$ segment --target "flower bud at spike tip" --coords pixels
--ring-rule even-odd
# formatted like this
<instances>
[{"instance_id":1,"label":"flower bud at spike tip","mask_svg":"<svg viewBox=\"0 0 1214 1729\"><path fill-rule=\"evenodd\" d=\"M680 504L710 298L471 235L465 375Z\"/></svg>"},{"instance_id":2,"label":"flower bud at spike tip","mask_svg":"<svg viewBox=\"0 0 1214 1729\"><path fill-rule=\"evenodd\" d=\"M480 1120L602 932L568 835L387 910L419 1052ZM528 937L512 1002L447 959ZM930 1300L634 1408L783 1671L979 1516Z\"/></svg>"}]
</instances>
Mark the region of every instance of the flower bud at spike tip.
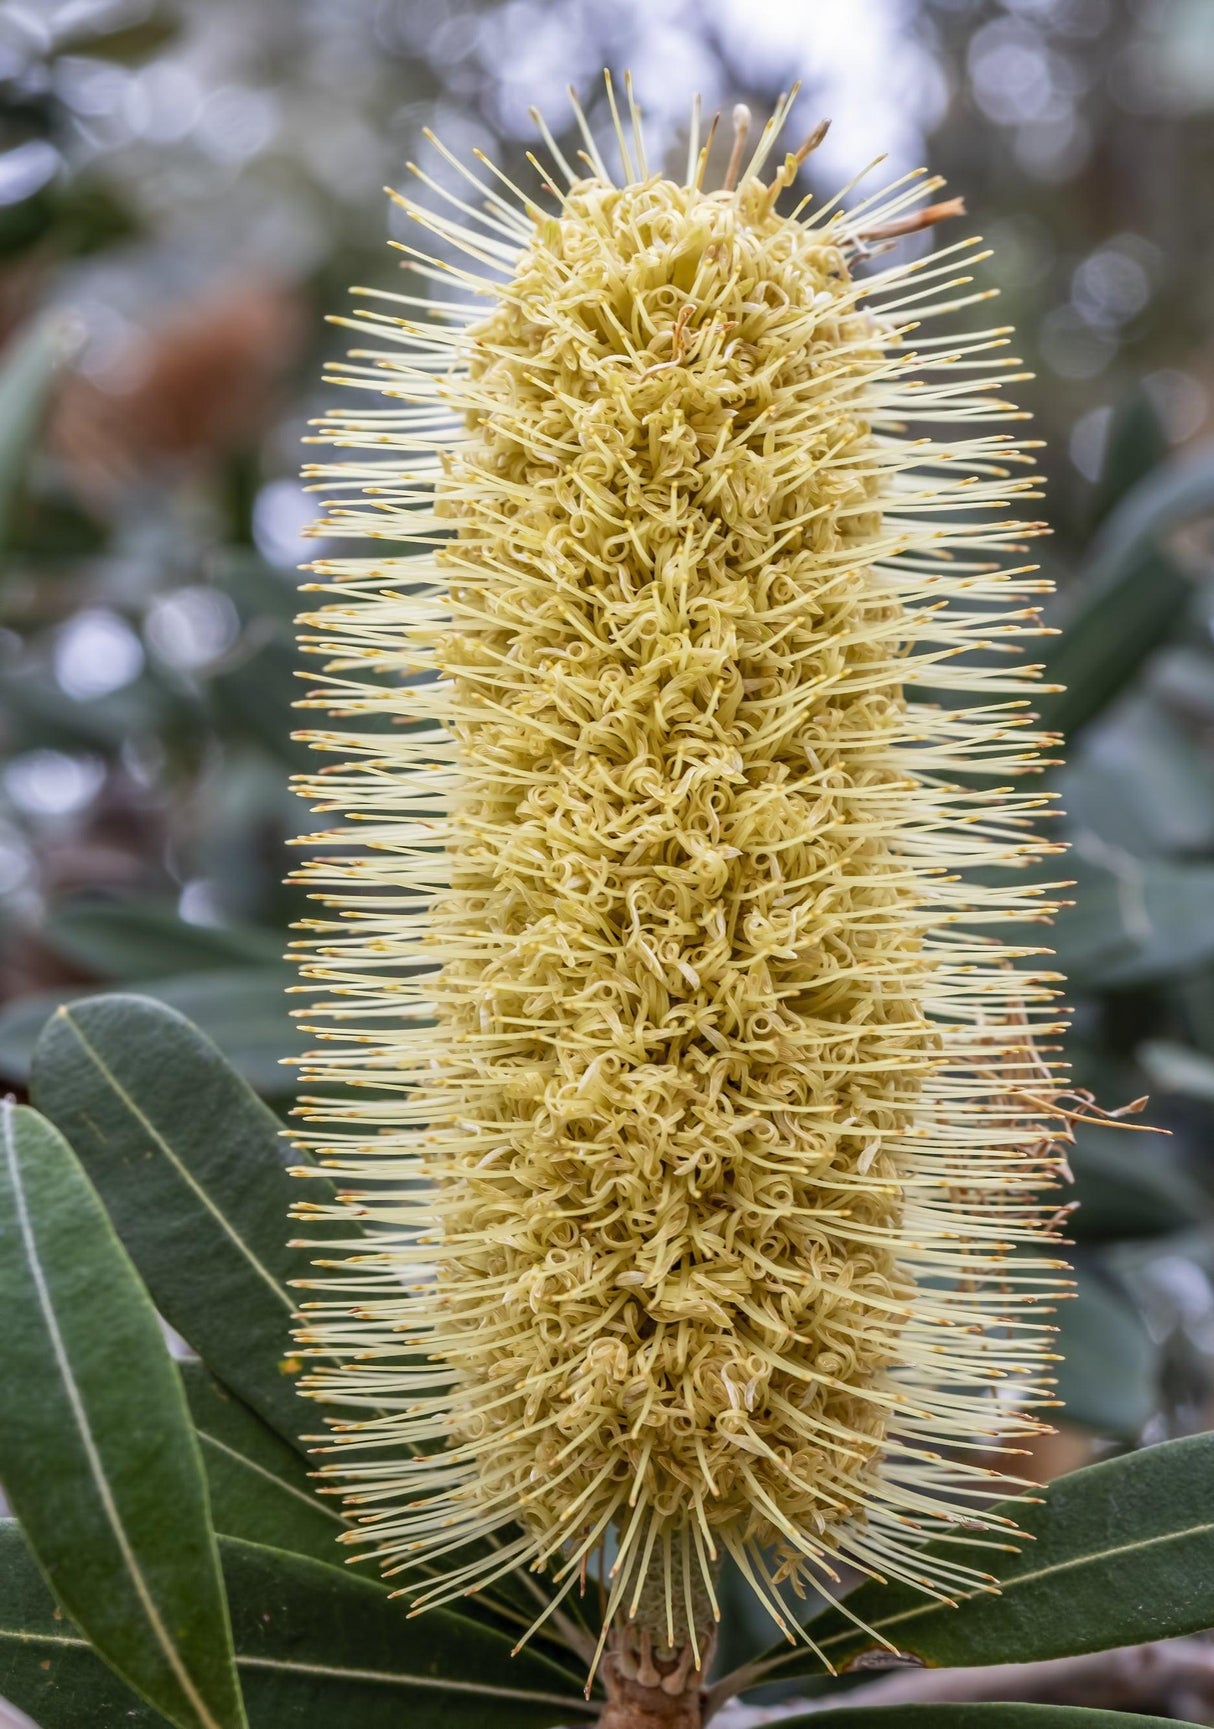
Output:
<instances>
[{"instance_id":1,"label":"flower bud at spike tip","mask_svg":"<svg viewBox=\"0 0 1214 1729\"><path fill-rule=\"evenodd\" d=\"M474 171L447 155L409 215L406 292L377 292L347 321L362 341L331 378L374 403L330 412L317 437L344 455L309 472L331 503L316 533L381 541L370 558L325 557L313 567L327 601L304 619L304 648L325 661L305 704L341 718L307 737L339 761L303 779L303 795L347 824L308 840L319 856L299 874L321 903L301 946L321 1048L312 1058L304 1152L337 1172L347 1198L333 1205L305 1313L310 1394L343 1412L323 1475L346 1490L359 1541L421 1608L485 1589L514 1568L549 1572L553 1600L597 1579L619 1675L687 1652L704 1667L719 1559L730 1554L779 1627L795 1630L805 1588L832 1594L844 1566L946 1596L982 1586L981 1567L920 1552L923 1538L957 1521L981 1546L1013 1529L988 1507L1014 1487L980 1460L1040 1431L1049 1393L1062 1153L1076 1109L1034 1041L1057 1030L1056 981L1007 930L1051 913L1050 890L1024 881L1043 795L1007 784L1038 766L1030 699L1038 670L1006 654L1038 631L1019 499L1037 497L1029 455L1001 423L1023 418L998 393L1005 331L936 335L936 319L970 303L967 240L926 257L879 259L940 183L913 175L855 202L775 208L801 158L769 166L791 98L762 129L740 111L724 186L711 188L696 115L682 182L650 172L636 110L618 111L615 144L603 151L576 110L584 146L573 163L549 135L534 198L480 158Z\"/></svg>"}]
</instances>

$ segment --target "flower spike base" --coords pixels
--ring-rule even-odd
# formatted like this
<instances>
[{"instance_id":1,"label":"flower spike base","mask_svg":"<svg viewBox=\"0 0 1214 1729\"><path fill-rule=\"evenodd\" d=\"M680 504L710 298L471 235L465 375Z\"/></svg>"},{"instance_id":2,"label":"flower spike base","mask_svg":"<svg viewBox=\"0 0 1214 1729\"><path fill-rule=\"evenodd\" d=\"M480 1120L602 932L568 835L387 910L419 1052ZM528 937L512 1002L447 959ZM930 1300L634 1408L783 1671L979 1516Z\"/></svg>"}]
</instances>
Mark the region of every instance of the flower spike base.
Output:
<instances>
[{"instance_id":1,"label":"flower spike base","mask_svg":"<svg viewBox=\"0 0 1214 1729\"><path fill-rule=\"evenodd\" d=\"M303 735L335 761L304 780L305 796L340 818L302 874L320 903L301 946L318 1051L302 1146L342 1187L336 1207L301 1205L320 1246L300 1343L314 1358L308 1389L334 1419L323 1467L368 1551L421 1609L477 1591L493 1602L521 1569L547 1605L536 1617L578 1639L567 1595L601 1611L611 1725L695 1723L726 1555L790 1639L807 1589L833 1596L846 1567L946 1597L982 1586L981 1549L1016 1537L990 1506L1015 1486L989 1460L1040 1431L1053 1360L1049 1305L1065 1284L1054 1242L1069 1112L1039 1041L1057 1031L1056 980L1007 931L1051 912L1049 890L1023 881L1042 795L1017 783L1041 763L1028 702L1038 670L1010 656L1039 626L1018 501L1037 496L1018 414L998 393L1006 332L939 333L938 321L986 295L966 290L977 241L892 263L873 255L961 206L920 206L938 184L915 174L863 199L779 208L818 131L770 169L788 101L754 138L741 110L723 186L710 188L696 117L683 179L648 167L640 118L607 85L617 136L608 153L576 110L585 146L572 163L549 135L534 198L483 160L401 202L420 238L402 246L420 292L376 292L348 322L362 340L333 381L372 398L326 417L318 438L342 454L310 472L333 502L318 533L370 539L367 557L321 559L303 645L325 661L307 702L341 722ZM965 1544L925 1557L923 1539L959 1522Z\"/></svg>"}]
</instances>

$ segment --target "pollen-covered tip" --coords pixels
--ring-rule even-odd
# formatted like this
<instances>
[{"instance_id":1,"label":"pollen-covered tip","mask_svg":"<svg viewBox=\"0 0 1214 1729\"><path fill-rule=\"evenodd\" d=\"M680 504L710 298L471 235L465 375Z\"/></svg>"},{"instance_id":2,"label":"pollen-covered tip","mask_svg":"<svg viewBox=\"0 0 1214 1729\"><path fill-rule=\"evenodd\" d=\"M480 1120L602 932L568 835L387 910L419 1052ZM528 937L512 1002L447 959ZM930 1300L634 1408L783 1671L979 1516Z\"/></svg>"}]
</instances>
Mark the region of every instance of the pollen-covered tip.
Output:
<instances>
[{"instance_id":1,"label":"pollen-covered tip","mask_svg":"<svg viewBox=\"0 0 1214 1729\"><path fill-rule=\"evenodd\" d=\"M843 1564L945 1595L982 1579L964 1560L919 1553L920 1538L957 1521L977 1538L1009 1523L986 1509L1009 1490L980 1460L1038 1431L1049 1384L1065 1096L1036 1040L1057 1030L1056 986L1008 929L1051 912L1050 890L1025 879L1040 793L1010 785L1036 766L1031 667L992 653L1038 632L1017 497L1036 497L1029 456L998 423L1019 418L997 391L1005 331L937 334L937 319L969 303L965 240L926 257L877 256L894 237L959 211L916 176L852 202L777 208L807 149L768 169L788 105L754 134L738 109L723 186L711 186L696 116L682 180L649 170L639 115L609 92L617 137L602 150L577 110L582 143L572 163L547 130L535 196L446 155L412 200L405 292L372 296L349 321L362 342L332 378L374 401L328 414L318 436L344 454L310 472L331 498L322 533L382 540L373 556L321 560L328 602L305 618L305 648L325 658L308 703L344 718L313 741L343 760L304 779L303 794L346 817L301 874L322 902L304 945L324 1047L311 1058L306 1155L338 1171L345 1198L325 1209L306 1320L311 1394L345 1411L328 1477L346 1486L362 1542L428 1606L525 1567L550 1570L554 1602L589 1572L600 1586L617 1672L707 1661L719 1561L729 1555L782 1628L807 1584L829 1595Z\"/></svg>"}]
</instances>

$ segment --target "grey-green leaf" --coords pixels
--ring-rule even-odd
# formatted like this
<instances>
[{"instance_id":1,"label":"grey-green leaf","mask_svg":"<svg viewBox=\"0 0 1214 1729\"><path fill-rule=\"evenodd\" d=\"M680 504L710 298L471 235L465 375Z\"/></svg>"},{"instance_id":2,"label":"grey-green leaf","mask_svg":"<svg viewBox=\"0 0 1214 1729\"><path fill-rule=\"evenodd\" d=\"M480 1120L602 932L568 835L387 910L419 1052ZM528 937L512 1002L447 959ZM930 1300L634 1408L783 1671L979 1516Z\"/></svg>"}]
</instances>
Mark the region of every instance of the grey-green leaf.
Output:
<instances>
[{"instance_id":1,"label":"grey-green leaf","mask_svg":"<svg viewBox=\"0 0 1214 1729\"><path fill-rule=\"evenodd\" d=\"M410 1722L443 1729L544 1729L545 1725L576 1724L595 1714L572 1675L527 1650L512 1658L510 1638L436 1610L411 1621L405 1602L391 1599L384 1587L341 1570L264 1547L223 1538L220 1545L232 1609L238 1666L253 1729L331 1729L334 1724L357 1724L358 1729L397 1729ZM150 1729L164 1722L108 1676L71 1624L59 1616L15 1529L0 1525L0 1693L36 1717L43 1729L79 1729L82 1723Z\"/></svg>"},{"instance_id":2,"label":"grey-green leaf","mask_svg":"<svg viewBox=\"0 0 1214 1729\"><path fill-rule=\"evenodd\" d=\"M0 1310L0 1379L6 1396L0 1430L0 1480L56 1595L107 1662L179 1729L239 1729L245 1725L201 1459L179 1380L151 1303L71 1149L59 1133L33 1110L5 1102L0 1108Z\"/></svg>"},{"instance_id":3,"label":"grey-green leaf","mask_svg":"<svg viewBox=\"0 0 1214 1729\"><path fill-rule=\"evenodd\" d=\"M58 313L41 318L10 344L0 365L0 549L7 545L13 506L22 479L59 370L75 342L63 315Z\"/></svg>"},{"instance_id":4,"label":"grey-green leaf","mask_svg":"<svg viewBox=\"0 0 1214 1729\"><path fill-rule=\"evenodd\" d=\"M143 993L171 1007L201 1028L247 1081L268 1097L282 1097L293 1089L291 1070L283 1067L283 1058L301 1049L302 1039L295 1022L289 1016L285 991L292 978L288 968L259 966L223 967L142 982ZM65 1003L87 1001L99 993L74 986L18 998L0 1013L0 1074L10 1082L23 1083L28 1078L34 1046L49 1018Z\"/></svg>"},{"instance_id":5,"label":"grey-green leaf","mask_svg":"<svg viewBox=\"0 0 1214 1729\"><path fill-rule=\"evenodd\" d=\"M1040 1492L1041 1500L1004 1502L999 1510L1015 1518L1028 1539L1016 1553L982 1549L976 1564L997 1575L1000 1591L963 1597L956 1608L939 1603L907 1587L867 1584L851 1595L847 1606L873 1631L866 1634L835 1610L813 1622L812 1636L836 1667L846 1668L864 1652L881 1649L880 1634L900 1650L930 1665L951 1666L1033 1661L1192 1633L1214 1624L1214 1434L1177 1439L1060 1477ZM822 1672L811 1652L780 1647L763 1659L764 1679Z\"/></svg>"},{"instance_id":6,"label":"grey-green leaf","mask_svg":"<svg viewBox=\"0 0 1214 1729\"><path fill-rule=\"evenodd\" d=\"M1124 497L1102 525L1071 603L1070 616L1059 620L1064 630L1045 656L1047 680L1065 685L1063 692L1043 695L1038 707L1046 724L1069 734L1078 730L1124 689L1148 656L1168 638L1186 609L1194 586L1160 543L1183 521L1214 508L1214 443L1208 442L1158 467Z\"/></svg>"},{"instance_id":7,"label":"grey-green leaf","mask_svg":"<svg viewBox=\"0 0 1214 1729\"><path fill-rule=\"evenodd\" d=\"M1075 989L1109 990L1125 988L1188 972L1214 959L1214 867L1204 863L1177 863L1160 859L1144 859L1110 847L1095 858L1078 847L1067 858L1067 874L1074 879L1073 904L1058 914L1051 940L1060 965Z\"/></svg>"},{"instance_id":8,"label":"grey-green leaf","mask_svg":"<svg viewBox=\"0 0 1214 1729\"><path fill-rule=\"evenodd\" d=\"M1076 1285L1075 1299L1059 1304L1054 1320L1059 1327L1058 1347L1064 1359L1057 1367L1057 1395L1063 1400L1066 1420L1106 1436L1134 1440L1157 1407L1158 1365L1156 1349L1137 1310L1090 1255L1076 1255L1073 1269Z\"/></svg>"},{"instance_id":9,"label":"grey-green leaf","mask_svg":"<svg viewBox=\"0 0 1214 1729\"><path fill-rule=\"evenodd\" d=\"M200 1441L210 1492L213 1525L217 1532L312 1557L336 1566L343 1564L348 1554L336 1541L347 1525L334 1500L317 1495L308 1471L298 1452L279 1437L251 1408L233 1394L198 1360L181 1365L187 1399Z\"/></svg>"},{"instance_id":10,"label":"grey-green leaf","mask_svg":"<svg viewBox=\"0 0 1214 1729\"><path fill-rule=\"evenodd\" d=\"M71 1138L162 1314L221 1379L291 1443L318 1425L293 1388L300 1364L289 1352L294 1301L287 1282L307 1270L306 1256L287 1247L291 1203L330 1192L326 1183L303 1184L287 1175L280 1124L205 1035L174 1011L146 997L112 995L88 999L58 1010L39 1039L31 1084L36 1104Z\"/></svg>"},{"instance_id":11,"label":"grey-green leaf","mask_svg":"<svg viewBox=\"0 0 1214 1729\"><path fill-rule=\"evenodd\" d=\"M16 1520L0 1520L0 1696L31 1716L42 1729L81 1729L81 1724L106 1729L161 1729L169 1721L129 1689L94 1653L87 1641L63 1613L37 1567Z\"/></svg>"},{"instance_id":12,"label":"grey-green leaf","mask_svg":"<svg viewBox=\"0 0 1214 1729\"><path fill-rule=\"evenodd\" d=\"M512 1638L441 1610L409 1619L407 1600L391 1599L380 1583L300 1557L225 1539L223 1550L242 1680L254 1728L330 1729L335 1722L357 1724L359 1729L398 1729L402 1723L440 1724L446 1729L574 1724L596 1714L570 1673L529 1649L511 1657Z\"/></svg>"},{"instance_id":13,"label":"grey-green leaf","mask_svg":"<svg viewBox=\"0 0 1214 1729\"><path fill-rule=\"evenodd\" d=\"M1126 1131L1110 1126L1080 1125L1068 1157L1076 1179L1076 1195L1081 1204L1068 1225L1077 1243L1093 1243L1158 1236L1204 1224L1211 1215L1211 1198L1188 1174L1173 1151L1174 1143L1162 1135ZM1157 1076L1142 1046L1137 1055L1151 1080L1163 1090L1173 1090ZM1208 1064L1209 1096L1214 1097L1214 1062L1190 1052L1199 1064Z\"/></svg>"},{"instance_id":14,"label":"grey-green leaf","mask_svg":"<svg viewBox=\"0 0 1214 1729\"><path fill-rule=\"evenodd\" d=\"M252 925L225 927L192 924L181 918L171 903L142 900L122 900L79 897L61 902L50 911L43 927L42 938L52 950L98 977L122 983L169 978L220 968L274 966L281 960L284 939L277 932Z\"/></svg>"},{"instance_id":15,"label":"grey-green leaf","mask_svg":"<svg viewBox=\"0 0 1214 1729\"><path fill-rule=\"evenodd\" d=\"M1043 1704L967 1702L959 1703L863 1707L801 1715L782 1720L781 1729L865 1729L1178 1729L1178 1720L1127 1712ZM1189 1724L1186 1729L1198 1729L1197 1725Z\"/></svg>"}]
</instances>

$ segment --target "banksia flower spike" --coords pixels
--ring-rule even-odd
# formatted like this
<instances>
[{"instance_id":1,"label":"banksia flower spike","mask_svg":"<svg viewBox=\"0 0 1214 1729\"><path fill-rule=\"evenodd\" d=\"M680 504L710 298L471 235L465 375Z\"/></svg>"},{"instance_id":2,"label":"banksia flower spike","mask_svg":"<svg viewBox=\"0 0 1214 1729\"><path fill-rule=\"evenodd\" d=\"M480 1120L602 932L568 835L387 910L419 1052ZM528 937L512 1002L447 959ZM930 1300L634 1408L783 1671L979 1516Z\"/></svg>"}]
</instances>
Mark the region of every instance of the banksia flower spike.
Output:
<instances>
[{"instance_id":1,"label":"banksia flower spike","mask_svg":"<svg viewBox=\"0 0 1214 1729\"><path fill-rule=\"evenodd\" d=\"M345 819L301 874L321 903L303 946L317 1051L302 1146L345 1185L336 1205L299 1211L356 1227L325 1243L301 1335L315 1398L338 1408L325 1473L345 1490L357 1538L424 1609L527 1569L551 1573L551 1604L599 1579L611 1687L693 1684L711 1643L718 1564L730 1555L780 1629L798 1637L796 1597L835 1591L843 1566L947 1596L983 1583L963 1548L925 1559L921 1539L956 1523L978 1545L1010 1540L990 1456L1039 1431L1053 1362L1048 1303L1066 1285L1054 1247L1069 1101L1036 1041L1057 1031L1056 981L1005 928L1050 914L1049 890L1011 876L1048 851L1030 829L1043 795L1013 783L1040 765L1029 703L1037 668L1007 658L1039 626L1034 601L1047 586L1020 557L1038 526L1001 513L1036 491L1018 414L996 391L1008 333L937 334L937 322L989 293L967 291L978 240L892 264L874 255L961 205L922 205L939 183L914 174L856 202L779 206L820 129L770 171L788 100L753 140L740 109L724 184L710 188L696 114L682 180L651 170L635 106L621 114L609 81L620 176L576 110L586 148L571 163L539 121L549 158L533 197L483 159L459 196L414 168L431 202L397 199L420 233L402 248L423 293L380 293L348 321L364 341L332 379L379 402L330 413L318 437L350 455L309 471L334 502L318 533L374 539L371 556L315 564L326 604L305 616L305 648L327 662L307 702L346 721L304 736L340 761L305 778L304 794Z\"/></svg>"}]
</instances>

